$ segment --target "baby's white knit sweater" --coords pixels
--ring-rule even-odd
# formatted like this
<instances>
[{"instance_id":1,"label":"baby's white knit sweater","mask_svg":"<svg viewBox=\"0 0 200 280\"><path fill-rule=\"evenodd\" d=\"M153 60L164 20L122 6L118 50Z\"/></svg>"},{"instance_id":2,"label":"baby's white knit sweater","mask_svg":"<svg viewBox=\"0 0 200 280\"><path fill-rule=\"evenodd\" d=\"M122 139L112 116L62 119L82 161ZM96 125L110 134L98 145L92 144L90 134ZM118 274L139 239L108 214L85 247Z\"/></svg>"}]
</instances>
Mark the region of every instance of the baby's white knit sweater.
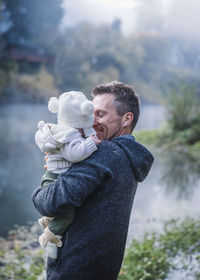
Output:
<instances>
[{"instance_id":1,"label":"baby's white knit sweater","mask_svg":"<svg viewBox=\"0 0 200 280\"><path fill-rule=\"evenodd\" d=\"M67 170L73 163L81 161L85 159L91 155L97 148L94 142L91 137L83 138L81 134L78 129L73 128L50 123L45 123L42 129L41 129L36 132L35 139L36 143L43 152L48 152L47 169L52 172L58 174L63 172Z\"/></svg>"}]
</instances>

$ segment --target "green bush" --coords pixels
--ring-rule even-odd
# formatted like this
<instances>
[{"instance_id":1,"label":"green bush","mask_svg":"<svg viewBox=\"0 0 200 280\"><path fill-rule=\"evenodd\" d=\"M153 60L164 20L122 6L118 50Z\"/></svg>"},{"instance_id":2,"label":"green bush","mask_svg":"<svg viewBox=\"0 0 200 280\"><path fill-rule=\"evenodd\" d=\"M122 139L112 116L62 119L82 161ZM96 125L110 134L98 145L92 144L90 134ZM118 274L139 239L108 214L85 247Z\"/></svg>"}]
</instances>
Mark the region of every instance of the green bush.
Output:
<instances>
[{"instance_id":1,"label":"green bush","mask_svg":"<svg viewBox=\"0 0 200 280\"><path fill-rule=\"evenodd\" d=\"M164 126L159 129L149 130L134 131L133 134L133 135L136 139L136 140L142 144L161 146L162 146L172 141L173 137L173 134L169 128L169 127Z\"/></svg>"},{"instance_id":2,"label":"green bush","mask_svg":"<svg viewBox=\"0 0 200 280\"><path fill-rule=\"evenodd\" d=\"M18 64L15 62L8 59L9 60L5 60L2 64L2 62L0 62L0 102L10 101L12 98L11 93L15 87L15 79L16 73L18 70Z\"/></svg>"},{"instance_id":3,"label":"green bush","mask_svg":"<svg viewBox=\"0 0 200 280\"><path fill-rule=\"evenodd\" d=\"M135 137L138 142L145 144L159 144L160 135L160 131L158 130L143 130L141 131L135 131L133 132L133 136Z\"/></svg>"},{"instance_id":4,"label":"green bush","mask_svg":"<svg viewBox=\"0 0 200 280\"><path fill-rule=\"evenodd\" d=\"M200 124L199 112L200 106L200 101L198 97L197 90L195 87L182 83L184 84L179 84L177 88L175 88L171 89L170 95L166 101L166 106L168 113L168 122L174 131L180 131L191 128L193 124L197 122Z\"/></svg>"},{"instance_id":5,"label":"green bush","mask_svg":"<svg viewBox=\"0 0 200 280\"><path fill-rule=\"evenodd\" d=\"M183 279L191 279L192 276L198 279L200 268L199 262L200 256L200 219L186 218L184 221L172 220L164 224L164 228L162 233L146 233L141 241L134 239L130 245L126 250L123 265L118 280L156 280L167 279L168 276L175 271L181 271L185 278Z\"/></svg>"},{"instance_id":6,"label":"green bush","mask_svg":"<svg viewBox=\"0 0 200 280\"><path fill-rule=\"evenodd\" d=\"M190 279L199 280L200 272L200 218L187 218L182 221L180 220L171 220L164 223L162 232L145 233L143 238L139 240L133 239L131 244L126 248L124 260L119 276L118 280L164 280L174 272L179 271L183 274L183 279ZM1 249L5 245L5 249L0 251L0 279L5 280L42 280L45 278L44 271L45 267L44 260L44 250L40 249L40 247L34 248L31 247L28 242L32 243L38 235L37 231L33 234L33 230L21 227L12 232L14 233L16 238L13 244L15 249L7 250L8 240L1 240ZM26 242L26 246L24 248L24 242Z\"/></svg>"},{"instance_id":7,"label":"green bush","mask_svg":"<svg viewBox=\"0 0 200 280\"><path fill-rule=\"evenodd\" d=\"M189 146L189 150L192 156L195 157L200 163L200 141L197 142L193 145L190 147Z\"/></svg>"},{"instance_id":8,"label":"green bush","mask_svg":"<svg viewBox=\"0 0 200 280\"><path fill-rule=\"evenodd\" d=\"M185 254L186 255L190 255L192 256L196 252L200 253L200 220L197 219L187 218L183 221L179 221L175 219L165 223L164 227L164 231L161 235L160 233L158 240L162 247L162 250L167 251L169 256L173 258L178 254L181 252Z\"/></svg>"},{"instance_id":9,"label":"green bush","mask_svg":"<svg viewBox=\"0 0 200 280\"><path fill-rule=\"evenodd\" d=\"M15 259L8 262L4 264L2 262L0 269L0 279L5 280L3 279L10 280L37 280L39 279L44 280L43 276L42 278L42 273L44 269L44 261L43 250L37 251L34 257L28 250L19 249L21 250L15 250Z\"/></svg>"},{"instance_id":10,"label":"green bush","mask_svg":"<svg viewBox=\"0 0 200 280\"><path fill-rule=\"evenodd\" d=\"M127 248L123 266L120 274L119 279L124 280L140 280L138 279L144 280L165 279L169 271L170 267L170 262L169 264L167 253L160 248L157 243L157 238L154 234L150 235L146 234L143 239L142 242L137 240L133 240L129 248Z\"/></svg>"},{"instance_id":11,"label":"green bush","mask_svg":"<svg viewBox=\"0 0 200 280\"><path fill-rule=\"evenodd\" d=\"M200 100L198 96L196 88L185 84L181 84L178 89L176 88L172 89L169 97L166 101L165 105L168 112L168 117L166 126L156 130L137 131L133 133L136 138L136 140L144 144L151 144L159 146L165 146L170 147L175 145L180 146L188 146L189 151L196 151L197 153L197 159L200 152L198 144L193 150L190 146L192 146L196 143L200 141ZM194 152L192 154L196 157Z\"/></svg>"},{"instance_id":12,"label":"green bush","mask_svg":"<svg viewBox=\"0 0 200 280\"><path fill-rule=\"evenodd\" d=\"M30 102L37 102L46 101L52 96L57 96L58 94L58 89L55 88L54 84L54 80L53 76L49 73L47 71L45 68L41 68L39 72L35 75L31 74L18 74L16 78L17 82L17 93L20 92L20 97L21 101Z\"/></svg>"}]
</instances>

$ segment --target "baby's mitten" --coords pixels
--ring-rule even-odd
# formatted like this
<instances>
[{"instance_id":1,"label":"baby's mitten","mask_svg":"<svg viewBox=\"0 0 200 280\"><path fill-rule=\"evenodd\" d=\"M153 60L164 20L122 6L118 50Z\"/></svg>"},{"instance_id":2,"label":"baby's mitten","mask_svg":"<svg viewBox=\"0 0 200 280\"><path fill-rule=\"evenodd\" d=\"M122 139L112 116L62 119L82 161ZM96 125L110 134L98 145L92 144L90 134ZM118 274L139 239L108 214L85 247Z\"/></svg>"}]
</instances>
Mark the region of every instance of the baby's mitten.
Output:
<instances>
[{"instance_id":1,"label":"baby's mitten","mask_svg":"<svg viewBox=\"0 0 200 280\"><path fill-rule=\"evenodd\" d=\"M47 143L45 143L43 149L47 152L53 150L54 150L58 147L54 144L49 142Z\"/></svg>"}]
</instances>

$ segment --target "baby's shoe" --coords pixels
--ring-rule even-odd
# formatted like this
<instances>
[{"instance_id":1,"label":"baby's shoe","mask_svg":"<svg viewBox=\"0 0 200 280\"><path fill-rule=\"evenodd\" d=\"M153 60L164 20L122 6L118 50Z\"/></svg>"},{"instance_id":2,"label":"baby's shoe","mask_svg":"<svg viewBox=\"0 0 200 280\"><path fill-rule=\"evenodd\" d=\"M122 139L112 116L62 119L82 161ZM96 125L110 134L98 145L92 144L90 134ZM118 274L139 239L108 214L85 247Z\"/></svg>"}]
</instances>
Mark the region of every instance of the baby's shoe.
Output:
<instances>
[{"instance_id":1,"label":"baby's shoe","mask_svg":"<svg viewBox=\"0 0 200 280\"><path fill-rule=\"evenodd\" d=\"M40 225L43 230L47 227L50 221L54 219L53 217L48 217L44 216L39 219L38 220L39 225Z\"/></svg>"},{"instance_id":2,"label":"baby's shoe","mask_svg":"<svg viewBox=\"0 0 200 280\"><path fill-rule=\"evenodd\" d=\"M52 259L56 259L57 257L58 248L56 244L49 241L46 246L45 251L46 255L50 258ZM63 236L56 235L57 238L61 239L62 237Z\"/></svg>"},{"instance_id":3,"label":"baby's shoe","mask_svg":"<svg viewBox=\"0 0 200 280\"><path fill-rule=\"evenodd\" d=\"M57 254L58 248L55 243L53 243L49 241L46 246L45 251L46 256L52 259L56 259L57 258Z\"/></svg>"},{"instance_id":4,"label":"baby's shoe","mask_svg":"<svg viewBox=\"0 0 200 280\"><path fill-rule=\"evenodd\" d=\"M39 237L39 241L40 245L44 248L46 248L46 247L48 243L48 242L52 242L52 243L56 244L57 247L61 247L62 246L62 242L61 240L62 236L58 235L56 235L52 232L49 230L48 225L44 230L44 231Z\"/></svg>"}]
</instances>

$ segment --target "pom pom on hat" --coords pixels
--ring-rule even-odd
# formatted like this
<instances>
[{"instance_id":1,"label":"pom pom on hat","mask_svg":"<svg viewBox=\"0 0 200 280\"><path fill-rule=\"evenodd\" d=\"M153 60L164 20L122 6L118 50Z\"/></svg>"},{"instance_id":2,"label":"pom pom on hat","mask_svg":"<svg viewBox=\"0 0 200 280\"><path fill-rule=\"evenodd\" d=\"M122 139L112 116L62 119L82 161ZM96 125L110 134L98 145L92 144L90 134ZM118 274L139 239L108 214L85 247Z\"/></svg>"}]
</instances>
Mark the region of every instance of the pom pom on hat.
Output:
<instances>
[{"instance_id":1,"label":"pom pom on hat","mask_svg":"<svg viewBox=\"0 0 200 280\"><path fill-rule=\"evenodd\" d=\"M54 113L58 113L58 109L59 105L58 100L56 97L51 97L48 103L48 108L50 112Z\"/></svg>"},{"instance_id":2,"label":"pom pom on hat","mask_svg":"<svg viewBox=\"0 0 200 280\"><path fill-rule=\"evenodd\" d=\"M81 113L84 117L85 116L92 114L94 110L94 106L92 102L90 101L84 101L81 105L80 110L81 108Z\"/></svg>"}]
</instances>

